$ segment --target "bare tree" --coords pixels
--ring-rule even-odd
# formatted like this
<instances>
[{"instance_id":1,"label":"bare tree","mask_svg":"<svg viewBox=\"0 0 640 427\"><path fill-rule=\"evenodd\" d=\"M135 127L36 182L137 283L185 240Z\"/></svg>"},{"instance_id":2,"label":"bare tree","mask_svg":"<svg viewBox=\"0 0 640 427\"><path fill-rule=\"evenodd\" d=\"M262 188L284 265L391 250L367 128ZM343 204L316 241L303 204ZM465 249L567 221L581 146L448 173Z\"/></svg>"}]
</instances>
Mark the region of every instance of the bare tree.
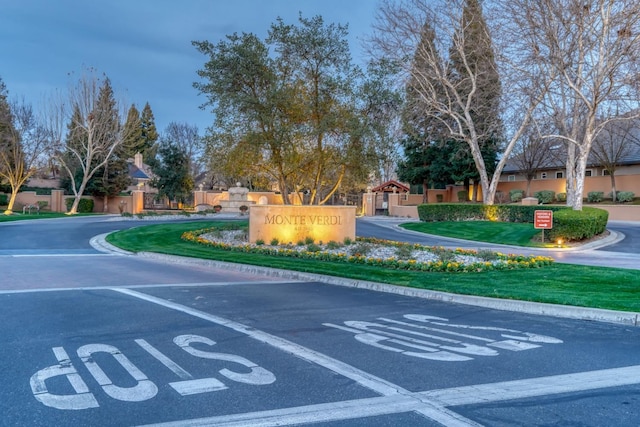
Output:
<instances>
[{"instance_id":1,"label":"bare tree","mask_svg":"<svg viewBox=\"0 0 640 427\"><path fill-rule=\"evenodd\" d=\"M181 148L187 156L189 163L189 173L194 180L204 169L204 150L205 146L203 138L199 134L197 125L190 125L186 123L170 122L164 132L163 138L174 143Z\"/></svg>"},{"instance_id":2,"label":"bare tree","mask_svg":"<svg viewBox=\"0 0 640 427\"><path fill-rule=\"evenodd\" d=\"M546 80L539 82L540 74L536 74L535 60L518 49L495 49L496 52L512 53L516 51L519 57L514 59L506 56L496 57L496 69L490 70L490 62L484 62L482 67L478 66L480 52L486 52L490 45L475 46L464 38L470 33L465 29L473 27L477 34L478 28L488 28L477 23L480 16L467 14L463 17L466 0L437 1L413 0L399 2L388 0L382 3L374 27L375 33L371 40L372 53L392 59L402 67L407 79L412 79L414 94L419 97L424 108L423 114L440 121L446 129L450 137L467 143L478 172L483 195L483 204L493 204L501 173L510 154L528 123L532 113L547 87ZM479 103L495 101L478 96L478 83L486 78L488 73L499 73L503 82L503 96L508 99L513 114L499 119L506 124L507 137L493 174L489 177L488 168L483 157L481 143L492 138L497 123L486 123L484 117L475 113L493 107ZM419 43L425 26L433 30L433 43ZM504 39L518 41L518 36L509 26L499 31ZM491 34L484 34L480 39L492 44ZM421 67L413 67L414 63L420 63Z\"/></svg>"},{"instance_id":3,"label":"bare tree","mask_svg":"<svg viewBox=\"0 0 640 427\"><path fill-rule=\"evenodd\" d=\"M5 179L11 187L11 193L5 215L11 215L19 189L24 184L37 172L43 161L43 157L49 147L49 138L46 130L38 120L31 106L23 100L11 102L11 113L13 124L7 136L0 147L0 177Z\"/></svg>"},{"instance_id":4,"label":"bare tree","mask_svg":"<svg viewBox=\"0 0 640 427\"><path fill-rule=\"evenodd\" d=\"M543 114L552 119L558 131L543 136L553 139L561 139L567 143L566 173L567 177L567 205L581 211L585 172L589 155L598 134L607 127L610 120L619 120L619 116L612 111L632 112L638 109L638 71L640 48L640 3L634 0L501 0L502 6L513 25L520 28L526 42L525 51L536 55L541 73L556 76L541 108ZM638 114L628 114L627 119L634 119Z\"/></svg>"},{"instance_id":5,"label":"bare tree","mask_svg":"<svg viewBox=\"0 0 640 427\"><path fill-rule=\"evenodd\" d=\"M625 120L621 121L611 121L599 134L594 140L591 154L608 173L610 177L613 203L617 201L617 191L615 177L616 170L625 160L629 156L639 151L640 135L640 128L638 120Z\"/></svg>"},{"instance_id":6,"label":"bare tree","mask_svg":"<svg viewBox=\"0 0 640 427\"><path fill-rule=\"evenodd\" d=\"M541 132L537 127L532 124L525 131L515 147L509 162L518 168L518 169L526 178L527 184L525 193L527 197L531 197L531 183L541 169L558 164L562 164L562 160L559 156L559 153L565 154L565 150L558 147L562 146L562 142L540 137Z\"/></svg>"},{"instance_id":7,"label":"bare tree","mask_svg":"<svg viewBox=\"0 0 640 427\"><path fill-rule=\"evenodd\" d=\"M54 152L56 158L71 180L71 186L75 197L68 214L75 214L80 200L86 188L87 184L94 174L108 163L114 152L126 138L124 127L121 123L121 118L126 116L126 108L122 102L118 103L108 94L113 92L108 78L102 80L96 77L94 73L87 73L79 79L75 86L71 87L66 95L53 100L47 120L55 146ZM68 133L64 136L65 126Z\"/></svg>"}]
</instances>

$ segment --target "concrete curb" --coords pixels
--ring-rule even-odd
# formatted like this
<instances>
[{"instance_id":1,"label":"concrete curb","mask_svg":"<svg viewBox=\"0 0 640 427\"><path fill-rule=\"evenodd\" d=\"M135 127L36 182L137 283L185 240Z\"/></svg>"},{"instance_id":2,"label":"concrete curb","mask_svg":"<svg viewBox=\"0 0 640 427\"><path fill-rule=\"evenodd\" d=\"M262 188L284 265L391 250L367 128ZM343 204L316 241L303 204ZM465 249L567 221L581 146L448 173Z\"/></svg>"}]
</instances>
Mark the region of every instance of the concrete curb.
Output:
<instances>
[{"instance_id":1,"label":"concrete curb","mask_svg":"<svg viewBox=\"0 0 640 427\"><path fill-rule=\"evenodd\" d=\"M169 262L184 265L194 265L279 278L293 281L320 282L333 285L357 288L417 298L482 307L491 309L571 319L593 321L618 324L636 327L640 326L640 313L571 306L494 298L463 295L437 291L405 287L361 280L356 280L330 276L242 264L208 260L147 252L134 253L123 250L108 243L105 239L109 232L94 237L89 243L98 251L126 256L135 256L165 262Z\"/></svg>"}]
</instances>

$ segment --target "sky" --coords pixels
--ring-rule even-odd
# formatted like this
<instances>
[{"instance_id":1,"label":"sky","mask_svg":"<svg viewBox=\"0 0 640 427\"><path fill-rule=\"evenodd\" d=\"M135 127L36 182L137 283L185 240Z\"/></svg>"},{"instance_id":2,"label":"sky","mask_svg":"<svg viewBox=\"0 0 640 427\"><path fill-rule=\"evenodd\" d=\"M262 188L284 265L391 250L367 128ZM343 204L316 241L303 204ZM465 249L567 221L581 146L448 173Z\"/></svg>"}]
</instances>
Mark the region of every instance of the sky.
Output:
<instances>
[{"instance_id":1,"label":"sky","mask_svg":"<svg viewBox=\"0 0 640 427\"><path fill-rule=\"evenodd\" d=\"M191 85L198 80L197 71L203 68L207 58L191 45L194 40L216 42L233 33L253 33L264 39L270 26L280 16L287 24L296 24L300 12L306 19L320 14L326 23L348 24L351 53L355 62L364 65L366 59L362 42L370 33L379 0L0 0L0 76L7 87L11 99L24 99L38 110L55 91L67 91L89 67L108 76L118 96L128 105L135 104L141 111L147 101L151 105L158 131L162 132L171 121L197 126L201 135L213 121L212 113L198 108L207 100Z\"/></svg>"}]
</instances>

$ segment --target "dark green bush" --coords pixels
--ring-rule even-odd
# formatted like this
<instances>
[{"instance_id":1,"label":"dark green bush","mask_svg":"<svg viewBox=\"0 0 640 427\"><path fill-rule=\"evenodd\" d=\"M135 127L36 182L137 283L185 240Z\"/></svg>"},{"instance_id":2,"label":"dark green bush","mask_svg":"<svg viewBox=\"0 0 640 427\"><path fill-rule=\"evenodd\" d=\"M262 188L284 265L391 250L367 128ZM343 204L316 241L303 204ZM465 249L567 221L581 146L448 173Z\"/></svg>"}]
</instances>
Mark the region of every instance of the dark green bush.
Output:
<instances>
[{"instance_id":1,"label":"dark green bush","mask_svg":"<svg viewBox=\"0 0 640 427\"><path fill-rule=\"evenodd\" d=\"M2 206L6 206L8 203L8 195L4 194L0 194L0 205Z\"/></svg>"},{"instance_id":2,"label":"dark green bush","mask_svg":"<svg viewBox=\"0 0 640 427\"><path fill-rule=\"evenodd\" d=\"M592 191L587 194L587 201L591 203L599 203L603 201L604 197L604 192L596 191Z\"/></svg>"},{"instance_id":3,"label":"dark green bush","mask_svg":"<svg viewBox=\"0 0 640 427\"><path fill-rule=\"evenodd\" d=\"M555 198L555 192L550 190L544 190L534 193L534 197L536 197L541 204L548 204L553 202Z\"/></svg>"},{"instance_id":4,"label":"dark green bush","mask_svg":"<svg viewBox=\"0 0 640 427\"><path fill-rule=\"evenodd\" d=\"M617 201L620 202L632 202L635 196L636 195L632 192L628 191L619 191L621 192L617 192L616 197Z\"/></svg>"},{"instance_id":5,"label":"dark green bush","mask_svg":"<svg viewBox=\"0 0 640 427\"><path fill-rule=\"evenodd\" d=\"M556 196L556 200L559 202L566 202L566 193L562 192L563 193L557 193Z\"/></svg>"},{"instance_id":6,"label":"dark green bush","mask_svg":"<svg viewBox=\"0 0 640 427\"><path fill-rule=\"evenodd\" d=\"M549 239L553 241L560 239L567 241L577 241L587 239L604 232L608 219L608 211L601 209L589 207L583 207L582 211L577 211L570 209L563 209L554 213L553 224L553 228L548 231Z\"/></svg>"},{"instance_id":7,"label":"dark green bush","mask_svg":"<svg viewBox=\"0 0 640 427\"><path fill-rule=\"evenodd\" d=\"M524 196L524 191L519 189L509 190L509 195L511 202L520 202Z\"/></svg>"},{"instance_id":8,"label":"dark green bush","mask_svg":"<svg viewBox=\"0 0 640 427\"><path fill-rule=\"evenodd\" d=\"M94 206L94 200L87 198L82 198L79 202L77 210L77 213L89 213L93 212ZM73 198L66 198L65 203L68 212L70 210L74 200Z\"/></svg>"},{"instance_id":9,"label":"dark green bush","mask_svg":"<svg viewBox=\"0 0 640 427\"><path fill-rule=\"evenodd\" d=\"M418 206L418 211L419 219L426 222L443 221L491 220L507 222L526 222L533 223L535 210L539 210L539 206L519 205L496 205L468 204L423 204ZM565 206L549 206L544 209L555 211L568 208Z\"/></svg>"}]
</instances>

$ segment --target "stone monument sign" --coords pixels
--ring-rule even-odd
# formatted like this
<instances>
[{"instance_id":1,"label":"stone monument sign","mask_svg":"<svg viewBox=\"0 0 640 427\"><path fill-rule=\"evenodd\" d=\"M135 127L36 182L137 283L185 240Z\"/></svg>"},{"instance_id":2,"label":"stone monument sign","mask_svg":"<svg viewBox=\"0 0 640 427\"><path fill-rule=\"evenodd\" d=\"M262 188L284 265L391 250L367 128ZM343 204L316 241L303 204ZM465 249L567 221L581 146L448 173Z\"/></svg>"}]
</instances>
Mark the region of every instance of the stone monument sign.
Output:
<instances>
[{"instance_id":1,"label":"stone monument sign","mask_svg":"<svg viewBox=\"0 0 640 427\"><path fill-rule=\"evenodd\" d=\"M355 241L355 228L356 206L320 206L298 205L252 205L249 211L249 240L252 244L259 240L267 244L276 239L282 244L290 243L295 244L308 238L312 238L316 243L321 241L325 243L332 241L341 243L347 238Z\"/></svg>"}]
</instances>

